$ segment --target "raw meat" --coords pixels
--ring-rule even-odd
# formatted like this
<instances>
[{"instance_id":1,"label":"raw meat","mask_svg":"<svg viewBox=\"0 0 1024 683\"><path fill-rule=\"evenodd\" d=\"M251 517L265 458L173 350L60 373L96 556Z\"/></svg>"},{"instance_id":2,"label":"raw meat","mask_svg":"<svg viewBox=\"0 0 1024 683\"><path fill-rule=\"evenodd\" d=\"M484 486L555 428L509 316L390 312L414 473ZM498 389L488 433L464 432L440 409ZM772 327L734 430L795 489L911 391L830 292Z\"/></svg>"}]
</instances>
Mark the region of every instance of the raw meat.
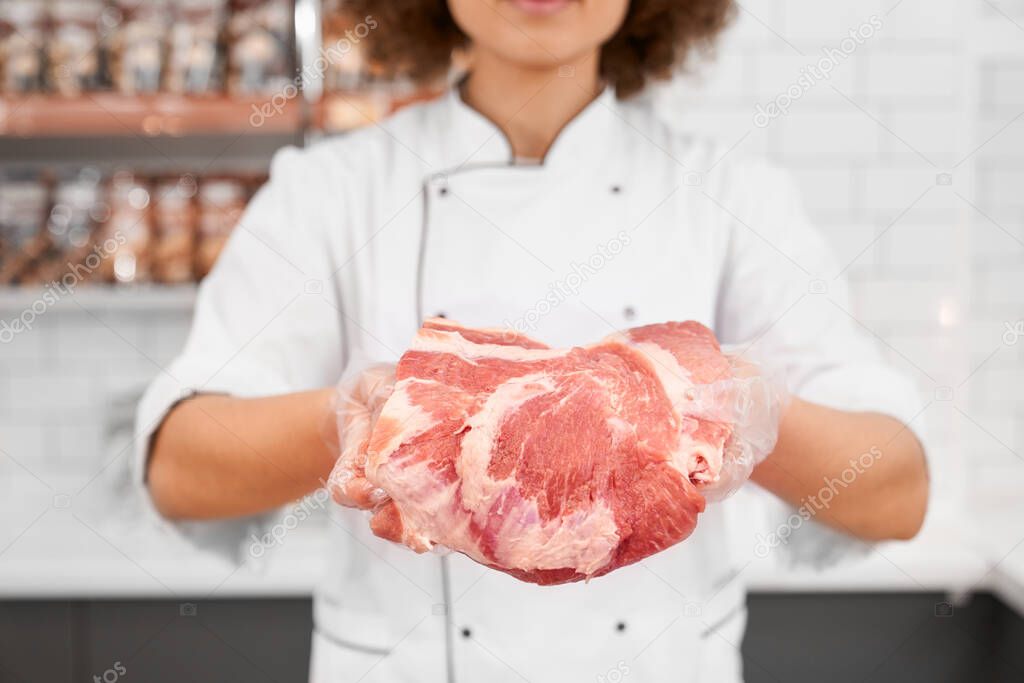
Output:
<instances>
[{"instance_id":1,"label":"raw meat","mask_svg":"<svg viewBox=\"0 0 1024 683\"><path fill-rule=\"evenodd\" d=\"M702 488L716 482L732 429L720 387L728 384L732 370L710 330L697 322L673 322L630 329L589 346L554 350L528 337L505 330L468 328L443 319L428 319L396 367L394 389L362 416L363 434L335 468L353 492L348 503L376 509L370 526L377 535L423 552L439 544L528 582L554 584L596 577L672 546L690 535L705 504Z\"/></svg>"}]
</instances>

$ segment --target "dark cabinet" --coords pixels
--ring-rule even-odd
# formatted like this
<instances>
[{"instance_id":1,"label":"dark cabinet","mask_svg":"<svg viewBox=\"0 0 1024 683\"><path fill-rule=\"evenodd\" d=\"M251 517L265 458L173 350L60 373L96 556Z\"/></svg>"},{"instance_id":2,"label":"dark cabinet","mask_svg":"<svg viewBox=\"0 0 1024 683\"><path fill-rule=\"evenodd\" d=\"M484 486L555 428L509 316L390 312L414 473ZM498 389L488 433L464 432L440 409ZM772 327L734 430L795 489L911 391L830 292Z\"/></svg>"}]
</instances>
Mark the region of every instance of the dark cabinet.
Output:
<instances>
[{"instance_id":1,"label":"dark cabinet","mask_svg":"<svg viewBox=\"0 0 1024 683\"><path fill-rule=\"evenodd\" d=\"M99 681L106 683L135 680L156 683L244 681L270 681L276 683L307 683L312 622L310 601L301 600L225 600L186 602L150 601L0 602L0 683L53 683Z\"/></svg>"},{"instance_id":2,"label":"dark cabinet","mask_svg":"<svg viewBox=\"0 0 1024 683\"><path fill-rule=\"evenodd\" d=\"M743 646L746 683L811 681L889 683L924 681L931 683L1018 683L1024 680L1024 620L992 596L978 593L963 605L951 605L941 594L906 594L776 595L757 594L750 596L748 627Z\"/></svg>"},{"instance_id":3,"label":"dark cabinet","mask_svg":"<svg viewBox=\"0 0 1024 683\"><path fill-rule=\"evenodd\" d=\"M23 681L44 681L56 683L69 683L73 680L86 680L73 677L82 653L76 648L80 640L73 633L78 620L72 617L77 606L64 602L0 602L0 681L19 683Z\"/></svg>"},{"instance_id":4,"label":"dark cabinet","mask_svg":"<svg viewBox=\"0 0 1024 683\"><path fill-rule=\"evenodd\" d=\"M0 601L0 683L47 683L144 681L148 683L221 683L225 681L307 683L312 623L311 602L303 599L252 599L185 602L157 601ZM975 595L964 605L947 605L940 594L752 594L749 599L749 622L742 648L747 683L820 681L884 683L909 681L995 683L1024 681L1024 619L988 594Z\"/></svg>"}]
</instances>

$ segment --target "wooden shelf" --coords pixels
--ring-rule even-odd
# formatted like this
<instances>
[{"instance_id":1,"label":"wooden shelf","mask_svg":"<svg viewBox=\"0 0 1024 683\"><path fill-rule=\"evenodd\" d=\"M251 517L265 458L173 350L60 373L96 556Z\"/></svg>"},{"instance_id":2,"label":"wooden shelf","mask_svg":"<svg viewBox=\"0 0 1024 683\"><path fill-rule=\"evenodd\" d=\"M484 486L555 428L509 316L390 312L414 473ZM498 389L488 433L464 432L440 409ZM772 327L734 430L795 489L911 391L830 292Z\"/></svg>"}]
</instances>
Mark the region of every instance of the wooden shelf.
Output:
<instances>
[{"instance_id":1,"label":"wooden shelf","mask_svg":"<svg viewBox=\"0 0 1024 683\"><path fill-rule=\"evenodd\" d=\"M128 96L110 93L95 93L72 98L39 94L0 97L0 136L21 138L142 136L147 137L181 137L200 134L282 134L302 132L306 122L303 102L297 97L277 110L270 105L268 97L238 98L224 97L196 98L167 95ZM387 93L371 90L329 94L312 106L311 119L315 129L330 132L340 132L372 124L405 105L437 97L437 91L425 90L397 98Z\"/></svg>"},{"instance_id":2,"label":"wooden shelf","mask_svg":"<svg viewBox=\"0 0 1024 683\"><path fill-rule=\"evenodd\" d=\"M128 96L110 93L95 93L73 98L49 95L0 96L0 136L18 137L161 136L177 137L194 134L278 134L300 131L303 120L303 105L299 98L292 99L278 110L270 108L269 97L236 98L232 97L195 98L169 95Z\"/></svg>"}]
</instances>

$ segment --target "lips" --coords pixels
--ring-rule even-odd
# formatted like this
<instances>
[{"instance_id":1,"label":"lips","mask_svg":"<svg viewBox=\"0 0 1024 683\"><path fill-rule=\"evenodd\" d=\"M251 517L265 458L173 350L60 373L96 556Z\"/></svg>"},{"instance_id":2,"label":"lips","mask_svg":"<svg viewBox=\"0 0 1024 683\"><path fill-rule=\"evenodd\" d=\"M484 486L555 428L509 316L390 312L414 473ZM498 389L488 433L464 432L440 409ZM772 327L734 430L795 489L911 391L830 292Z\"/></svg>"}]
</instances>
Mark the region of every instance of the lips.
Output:
<instances>
[{"instance_id":1,"label":"lips","mask_svg":"<svg viewBox=\"0 0 1024 683\"><path fill-rule=\"evenodd\" d=\"M571 4L572 0L507 0L523 13L535 16L550 16L564 9Z\"/></svg>"}]
</instances>

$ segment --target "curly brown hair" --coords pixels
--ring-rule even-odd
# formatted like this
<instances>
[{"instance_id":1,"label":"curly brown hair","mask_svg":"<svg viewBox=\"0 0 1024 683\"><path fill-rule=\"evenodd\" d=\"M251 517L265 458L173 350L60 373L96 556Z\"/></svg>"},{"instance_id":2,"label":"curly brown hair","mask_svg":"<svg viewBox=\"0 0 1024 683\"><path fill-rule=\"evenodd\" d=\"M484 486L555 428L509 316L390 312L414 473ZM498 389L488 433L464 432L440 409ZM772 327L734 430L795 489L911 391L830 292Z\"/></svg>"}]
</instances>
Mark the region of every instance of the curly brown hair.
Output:
<instances>
[{"instance_id":1,"label":"curly brown hair","mask_svg":"<svg viewBox=\"0 0 1024 683\"><path fill-rule=\"evenodd\" d=\"M641 91L651 79L669 78L676 67L681 66L692 49L710 49L716 37L732 18L735 10L733 0L631 0L625 20L619 30L601 49L600 76L614 88L619 99L626 98ZM408 77L416 82L428 82L444 76L450 69L453 51L469 47L469 38L458 28L444 0L346 0L345 9L353 16L373 15L381 26L367 38L368 47L367 56L384 75Z\"/></svg>"}]
</instances>

